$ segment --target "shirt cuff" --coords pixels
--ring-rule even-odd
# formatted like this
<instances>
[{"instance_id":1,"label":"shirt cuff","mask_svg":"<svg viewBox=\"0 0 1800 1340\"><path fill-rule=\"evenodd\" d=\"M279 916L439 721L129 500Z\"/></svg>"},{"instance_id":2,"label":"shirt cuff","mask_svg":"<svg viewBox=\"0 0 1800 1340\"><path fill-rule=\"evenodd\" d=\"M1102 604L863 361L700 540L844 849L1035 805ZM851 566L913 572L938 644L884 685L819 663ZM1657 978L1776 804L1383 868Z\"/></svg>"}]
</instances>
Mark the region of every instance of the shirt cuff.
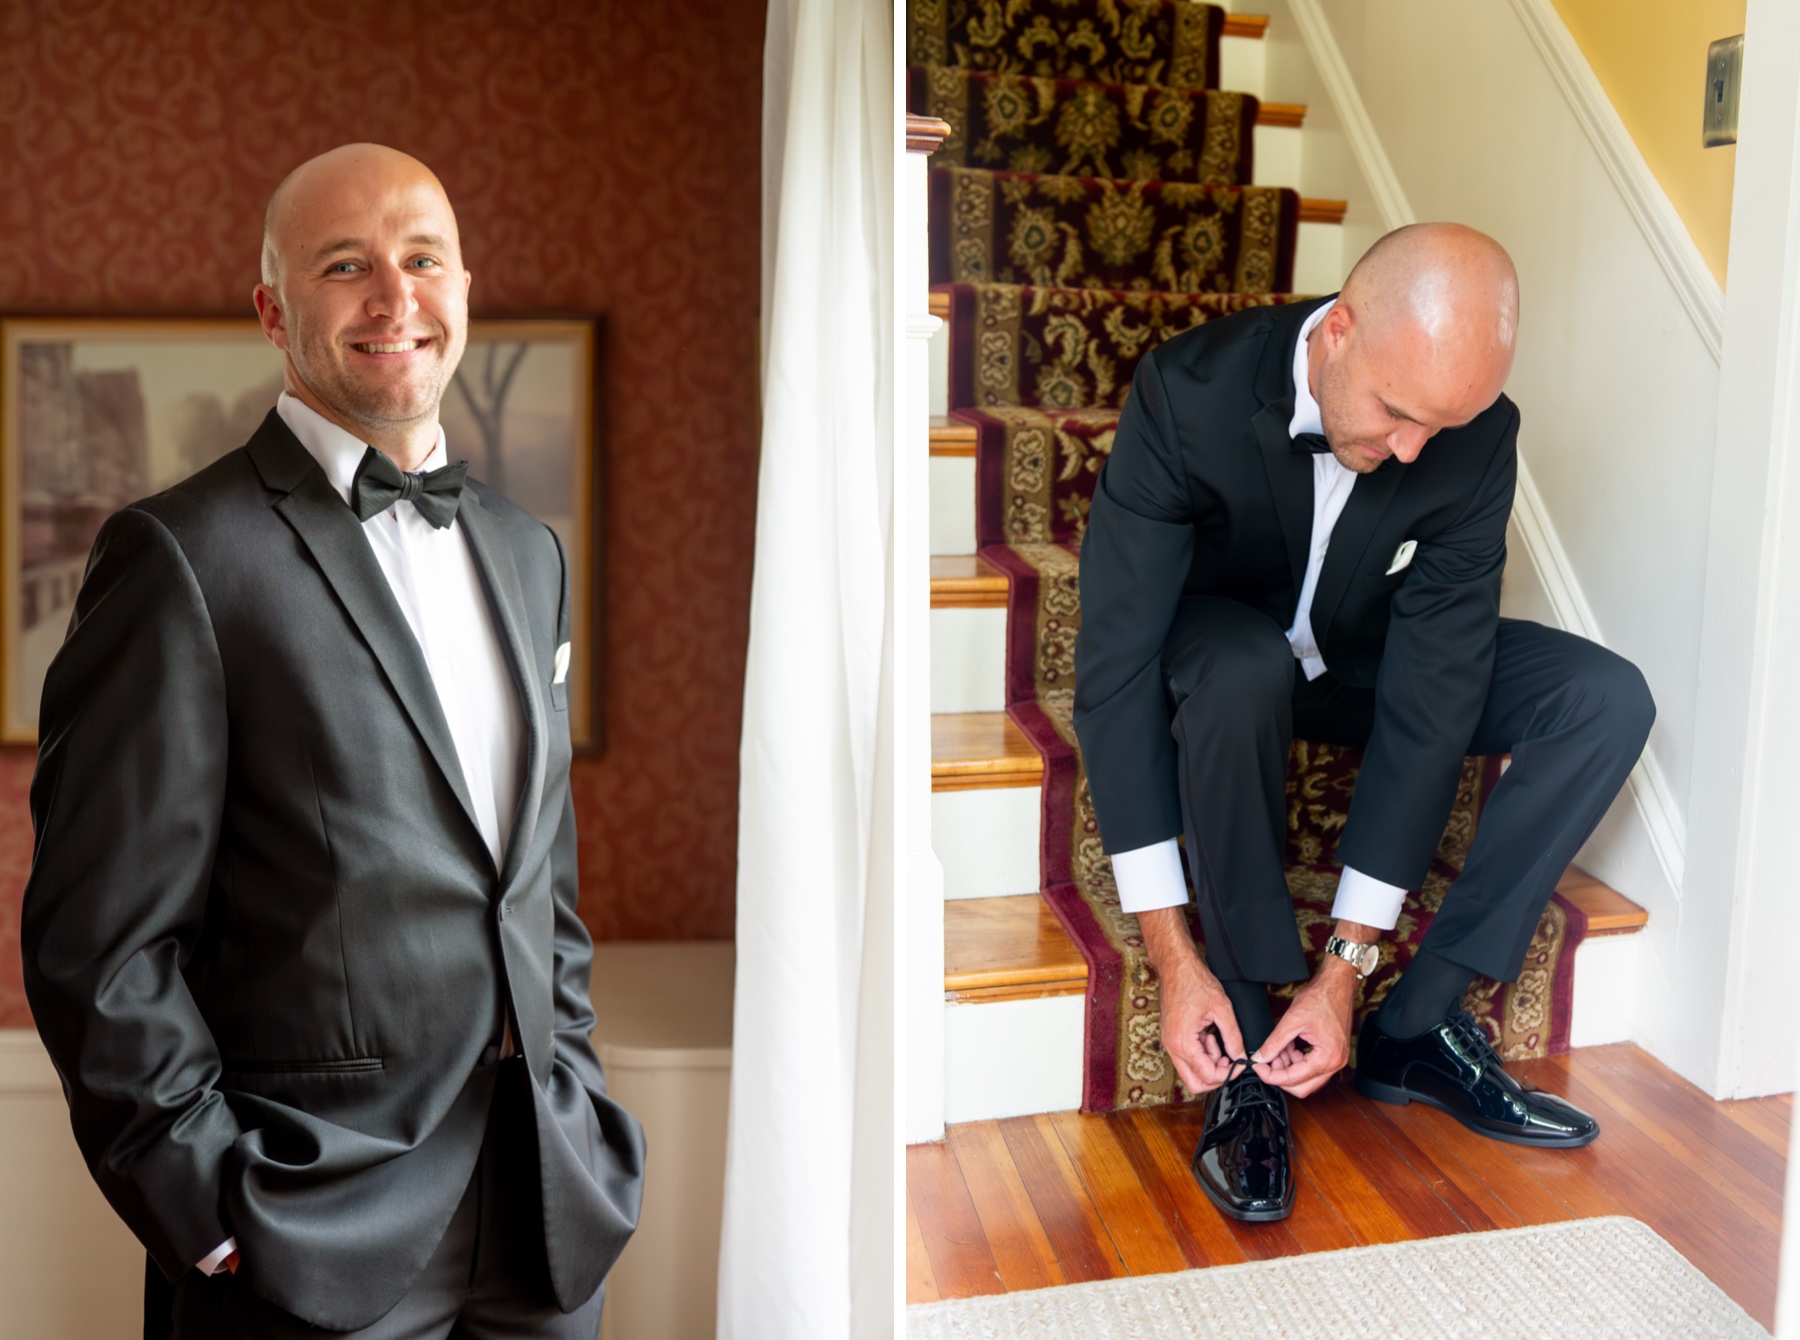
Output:
<instances>
[{"instance_id":1,"label":"shirt cuff","mask_svg":"<svg viewBox=\"0 0 1800 1340\"><path fill-rule=\"evenodd\" d=\"M196 1268L205 1276L211 1276L221 1267L224 1261L236 1248L234 1236L227 1239L196 1264Z\"/></svg>"},{"instance_id":2,"label":"shirt cuff","mask_svg":"<svg viewBox=\"0 0 1800 1340\"><path fill-rule=\"evenodd\" d=\"M1188 890L1181 863L1177 839L1171 837L1161 842L1114 855L1111 859L1122 911L1132 913L1186 905L1188 899Z\"/></svg>"},{"instance_id":3,"label":"shirt cuff","mask_svg":"<svg viewBox=\"0 0 1800 1340\"><path fill-rule=\"evenodd\" d=\"M1390 931L1395 927L1407 890L1403 887L1385 884L1346 865L1338 883L1332 914L1335 919L1350 921Z\"/></svg>"}]
</instances>

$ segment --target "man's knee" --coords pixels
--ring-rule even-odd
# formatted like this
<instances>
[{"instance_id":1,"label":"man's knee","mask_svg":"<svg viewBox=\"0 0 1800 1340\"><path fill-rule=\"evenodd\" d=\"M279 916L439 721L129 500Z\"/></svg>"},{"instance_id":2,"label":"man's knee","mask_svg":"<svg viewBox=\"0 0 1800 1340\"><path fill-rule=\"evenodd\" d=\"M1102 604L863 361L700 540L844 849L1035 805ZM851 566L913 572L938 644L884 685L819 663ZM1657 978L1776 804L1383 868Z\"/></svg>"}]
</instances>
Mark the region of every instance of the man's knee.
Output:
<instances>
[{"instance_id":1,"label":"man's knee","mask_svg":"<svg viewBox=\"0 0 1800 1340\"><path fill-rule=\"evenodd\" d=\"M1655 718L1654 700L1642 673L1632 662L1604 648L1591 646L1590 652L1579 665L1575 681L1576 698L1597 729L1622 750L1634 756L1644 747Z\"/></svg>"},{"instance_id":2,"label":"man's knee","mask_svg":"<svg viewBox=\"0 0 1800 1340\"><path fill-rule=\"evenodd\" d=\"M1285 712L1292 697L1296 660L1283 632L1270 619L1254 610L1242 607L1240 611L1212 611L1213 617L1178 619L1164 650L1163 671L1171 699L1178 710L1204 703L1209 709L1224 709L1254 718Z\"/></svg>"}]
</instances>

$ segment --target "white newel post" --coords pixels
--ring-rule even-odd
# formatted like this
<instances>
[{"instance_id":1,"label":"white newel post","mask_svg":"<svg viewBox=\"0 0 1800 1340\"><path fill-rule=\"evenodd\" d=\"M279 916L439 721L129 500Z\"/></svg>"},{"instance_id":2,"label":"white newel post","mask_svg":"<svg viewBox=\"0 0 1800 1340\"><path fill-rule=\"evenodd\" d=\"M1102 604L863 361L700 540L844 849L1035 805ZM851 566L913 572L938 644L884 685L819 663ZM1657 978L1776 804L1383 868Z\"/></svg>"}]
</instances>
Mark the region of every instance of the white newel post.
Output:
<instances>
[{"instance_id":1,"label":"white newel post","mask_svg":"<svg viewBox=\"0 0 1800 1340\"><path fill-rule=\"evenodd\" d=\"M904 324L894 437L895 691L897 789L895 819L902 877L897 894L902 912L901 1022L905 1082L904 1141L910 1144L942 1138L944 1127L944 947L943 872L932 846L931 824L928 397L930 341L941 322L928 311L928 158L950 128L935 119L907 116L907 153L900 165L899 228L896 242L898 307Z\"/></svg>"}]
</instances>

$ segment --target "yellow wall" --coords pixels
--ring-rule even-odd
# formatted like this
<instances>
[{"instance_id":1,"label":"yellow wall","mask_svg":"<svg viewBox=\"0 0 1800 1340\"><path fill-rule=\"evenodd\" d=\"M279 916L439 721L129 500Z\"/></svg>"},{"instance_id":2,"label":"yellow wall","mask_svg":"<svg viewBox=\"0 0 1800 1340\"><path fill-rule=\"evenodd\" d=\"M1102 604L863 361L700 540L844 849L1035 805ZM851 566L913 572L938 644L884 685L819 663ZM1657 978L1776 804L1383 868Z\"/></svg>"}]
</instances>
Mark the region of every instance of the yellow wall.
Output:
<instances>
[{"instance_id":1,"label":"yellow wall","mask_svg":"<svg viewBox=\"0 0 1800 1340\"><path fill-rule=\"evenodd\" d=\"M1608 96L1720 284L1725 283L1736 147L1702 149L1700 142L1707 47L1712 40L1744 32L1747 0L1552 0Z\"/></svg>"}]
</instances>

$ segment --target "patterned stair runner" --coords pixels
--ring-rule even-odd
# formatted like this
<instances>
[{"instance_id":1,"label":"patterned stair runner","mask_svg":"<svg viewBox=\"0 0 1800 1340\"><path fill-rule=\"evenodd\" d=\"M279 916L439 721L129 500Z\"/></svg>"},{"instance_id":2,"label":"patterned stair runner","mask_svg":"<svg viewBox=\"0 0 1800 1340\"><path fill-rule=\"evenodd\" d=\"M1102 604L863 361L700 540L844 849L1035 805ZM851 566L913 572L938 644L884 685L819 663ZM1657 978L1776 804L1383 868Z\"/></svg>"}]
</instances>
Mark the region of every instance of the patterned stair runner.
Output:
<instances>
[{"instance_id":1,"label":"patterned stair runner","mask_svg":"<svg viewBox=\"0 0 1800 1340\"><path fill-rule=\"evenodd\" d=\"M1227 294L1289 291L1300 198L1292 190L999 172L949 167L930 173L931 281Z\"/></svg>"},{"instance_id":2,"label":"patterned stair runner","mask_svg":"<svg viewBox=\"0 0 1800 1340\"><path fill-rule=\"evenodd\" d=\"M1008 575L1007 711L1045 759L1040 864L1043 895L1088 962L1083 1106L1091 1111L1185 1099L1160 1043L1157 988L1132 916L1123 912L1101 843L1072 726L1074 639L1079 628L1078 551L1093 491L1139 358L1166 338L1250 306L1289 301L1299 202L1292 192L1249 186L1255 98L1214 90L1221 16L1209 6L1169 0L909 0L912 107L953 125L932 170L932 277L949 301L951 414L976 427L977 533L981 556ZM1357 773L1355 752L1296 741L1290 761L1287 872L1301 938L1313 963L1323 952L1339 868L1333 858ZM1516 984L1477 981L1465 1002L1508 1059L1566 1051L1574 949L1587 929L1582 913L1557 895L1547 908ZM1492 769L1470 759L1439 851L1363 991L1360 1018L1380 1003L1413 954L1466 855ZM1205 30L1205 56L1197 55L1193 35Z\"/></svg>"},{"instance_id":3,"label":"patterned stair runner","mask_svg":"<svg viewBox=\"0 0 1800 1340\"><path fill-rule=\"evenodd\" d=\"M1258 99L1244 94L1133 84L1109 84L975 72L952 67L919 66L909 75L912 111L948 121L953 130L933 158L934 164L1142 180L1181 181L1207 185L1233 185L1249 181Z\"/></svg>"}]
</instances>

